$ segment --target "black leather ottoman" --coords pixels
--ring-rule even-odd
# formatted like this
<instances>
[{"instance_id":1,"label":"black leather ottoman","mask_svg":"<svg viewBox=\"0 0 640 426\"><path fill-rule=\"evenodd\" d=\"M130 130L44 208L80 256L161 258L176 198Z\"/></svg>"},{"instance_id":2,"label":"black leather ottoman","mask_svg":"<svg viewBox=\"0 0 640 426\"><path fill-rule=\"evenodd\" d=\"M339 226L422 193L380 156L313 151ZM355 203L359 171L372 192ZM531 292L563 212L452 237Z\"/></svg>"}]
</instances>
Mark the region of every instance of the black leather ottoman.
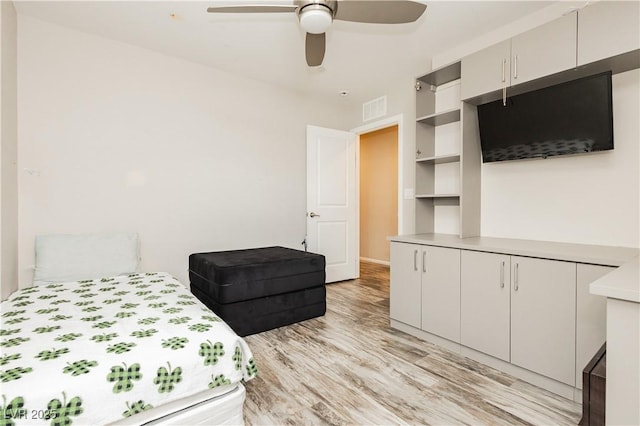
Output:
<instances>
[{"instance_id":1,"label":"black leather ottoman","mask_svg":"<svg viewBox=\"0 0 640 426\"><path fill-rule=\"evenodd\" d=\"M189 258L189 274L192 293L217 314L240 336L253 334L323 315L326 311L325 256L282 247L268 247L262 248L191 254Z\"/></svg>"}]
</instances>

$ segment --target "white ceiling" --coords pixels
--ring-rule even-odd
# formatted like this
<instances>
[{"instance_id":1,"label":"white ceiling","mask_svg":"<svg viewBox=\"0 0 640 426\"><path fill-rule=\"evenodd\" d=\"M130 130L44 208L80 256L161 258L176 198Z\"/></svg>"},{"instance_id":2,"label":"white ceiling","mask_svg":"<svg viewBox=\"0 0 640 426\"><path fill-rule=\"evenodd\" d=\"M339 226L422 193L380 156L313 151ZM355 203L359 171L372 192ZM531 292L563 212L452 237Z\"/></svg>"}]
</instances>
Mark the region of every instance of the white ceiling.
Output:
<instances>
[{"instance_id":1,"label":"white ceiling","mask_svg":"<svg viewBox=\"0 0 640 426\"><path fill-rule=\"evenodd\" d=\"M432 57L471 39L545 7L554 2L529 1L426 1L428 6L424 15L415 23L399 25L376 25L335 21L327 34L327 51L322 68L308 68L304 58L304 33L299 27L295 14L256 14L228 15L206 13L207 7L216 4L243 4L246 0L235 1L27 1L13 0L19 13L113 39L310 94L338 96L339 91L348 90L352 100L366 100L384 93L386 83L407 75L415 76L430 70ZM259 0L251 3L291 4L291 2Z\"/></svg>"}]
</instances>

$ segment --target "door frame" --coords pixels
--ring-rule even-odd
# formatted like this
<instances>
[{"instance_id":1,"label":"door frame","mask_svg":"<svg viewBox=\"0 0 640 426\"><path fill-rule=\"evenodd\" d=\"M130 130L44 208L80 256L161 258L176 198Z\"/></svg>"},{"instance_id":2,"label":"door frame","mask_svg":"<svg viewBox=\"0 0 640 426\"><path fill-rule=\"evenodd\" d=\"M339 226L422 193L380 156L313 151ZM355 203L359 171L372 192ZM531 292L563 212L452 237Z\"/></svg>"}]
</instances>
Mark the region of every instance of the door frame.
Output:
<instances>
[{"instance_id":1,"label":"door frame","mask_svg":"<svg viewBox=\"0 0 640 426\"><path fill-rule=\"evenodd\" d=\"M356 147L356 228L358 231L358 238L357 242L358 252L358 260L359 262L360 244L359 234L360 224L360 135L397 125L398 127L398 189L397 193L398 199L398 234L402 234L404 227L404 218L403 193L404 183L403 179L404 171L403 163L404 141L404 114L400 114L369 123L363 125L349 130L358 136Z\"/></svg>"}]
</instances>

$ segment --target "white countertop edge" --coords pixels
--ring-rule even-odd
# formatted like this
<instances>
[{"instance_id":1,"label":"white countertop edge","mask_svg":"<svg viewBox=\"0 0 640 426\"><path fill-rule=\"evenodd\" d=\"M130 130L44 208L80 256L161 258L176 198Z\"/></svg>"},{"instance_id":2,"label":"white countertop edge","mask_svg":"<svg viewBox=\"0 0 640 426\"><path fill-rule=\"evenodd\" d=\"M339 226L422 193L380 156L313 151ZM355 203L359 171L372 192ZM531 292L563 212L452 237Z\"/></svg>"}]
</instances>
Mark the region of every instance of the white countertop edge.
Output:
<instances>
[{"instance_id":1,"label":"white countertop edge","mask_svg":"<svg viewBox=\"0 0 640 426\"><path fill-rule=\"evenodd\" d=\"M394 236L387 238L393 242L410 243L452 248L498 253L581 263L611 266L622 266L640 254L640 249L623 247L590 245L555 242L488 237L475 237L461 238L457 235L445 234L415 234Z\"/></svg>"},{"instance_id":2,"label":"white countertop edge","mask_svg":"<svg viewBox=\"0 0 640 426\"><path fill-rule=\"evenodd\" d=\"M630 302L640 303L640 257L635 257L634 259L626 263L619 268L606 275L590 284L590 293L598 295Z\"/></svg>"}]
</instances>

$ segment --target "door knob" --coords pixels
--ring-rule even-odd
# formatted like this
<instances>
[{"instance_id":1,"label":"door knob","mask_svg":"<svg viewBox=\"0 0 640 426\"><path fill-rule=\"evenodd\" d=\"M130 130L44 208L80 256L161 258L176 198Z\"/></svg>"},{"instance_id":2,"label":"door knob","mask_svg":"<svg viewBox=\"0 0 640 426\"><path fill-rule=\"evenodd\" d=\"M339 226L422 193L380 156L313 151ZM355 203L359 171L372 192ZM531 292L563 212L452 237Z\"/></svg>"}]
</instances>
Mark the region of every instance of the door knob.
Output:
<instances>
[{"instance_id":1,"label":"door knob","mask_svg":"<svg viewBox=\"0 0 640 426\"><path fill-rule=\"evenodd\" d=\"M316 213L312 212L310 214L309 212L309 216L312 218L321 216L318 214L314 214Z\"/></svg>"}]
</instances>

